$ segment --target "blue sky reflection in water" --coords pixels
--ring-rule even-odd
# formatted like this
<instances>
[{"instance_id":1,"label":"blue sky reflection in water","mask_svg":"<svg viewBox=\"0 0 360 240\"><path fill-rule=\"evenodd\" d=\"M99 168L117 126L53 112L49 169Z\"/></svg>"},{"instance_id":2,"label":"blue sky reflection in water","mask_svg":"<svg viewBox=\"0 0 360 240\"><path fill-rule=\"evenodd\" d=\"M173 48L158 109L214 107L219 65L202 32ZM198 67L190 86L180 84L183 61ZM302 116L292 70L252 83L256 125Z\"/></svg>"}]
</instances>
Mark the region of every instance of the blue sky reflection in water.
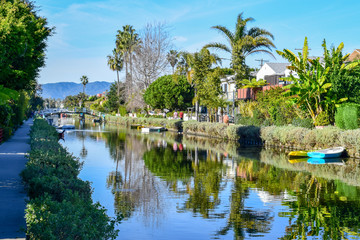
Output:
<instances>
[{"instance_id":1,"label":"blue sky reflection in water","mask_svg":"<svg viewBox=\"0 0 360 240\"><path fill-rule=\"evenodd\" d=\"M305 161L295 165L289 164L284 154L276 154L268 150L250 149L238 151L242 156L232 157L215 149L231 149L231 145L222 142L212 145L204 139L200 141L195 138L183 138L166 132L164 139L161 134L143 135L135 131L115 130L104 132L97 125L94 132L84 131L67 132L65 146L72 152L84 160L84 166L80 178L91 181L94 189L93 199L100 202L107 209L109 215L114 216L115 212L120 212L126 217L119 226L120 231L118 239L279 239L299 239L303 236L308 239L326 239L358 238L359 229L360 191L358 187L352 187L340 181L316 177L317 173L323 171L339 171L339 175L346 171L343 181L351 183L351 179L359 178L351 160L344 166L335 165L329 166L307 166ZM303 171L290 171L275 167L282 165ZM302 169L312 170L314 175L307 173Z\"/></svg>"}]
</instances>

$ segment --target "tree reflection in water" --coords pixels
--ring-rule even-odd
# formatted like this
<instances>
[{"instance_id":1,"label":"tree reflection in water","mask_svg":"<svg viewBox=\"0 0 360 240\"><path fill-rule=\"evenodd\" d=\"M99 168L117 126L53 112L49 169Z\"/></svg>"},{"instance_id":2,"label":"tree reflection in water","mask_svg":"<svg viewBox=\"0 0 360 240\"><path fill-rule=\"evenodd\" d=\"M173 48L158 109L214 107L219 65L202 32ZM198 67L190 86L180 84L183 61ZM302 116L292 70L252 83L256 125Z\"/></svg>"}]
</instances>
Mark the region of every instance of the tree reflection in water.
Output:
<instances>
[{"instance_id":1,"label":"tree reflection in water","mask_svg":"<svg viewBox=\"0 0 360 240\"><path fill-rule=\"evenodd\" d=\"M114 196L114 205L116 214L120 215L126 219L132 216L136 209L140 213L145 223L157 224L162 217L164 208L163 210L162 186L144 165L142 158L143 153L146 151L146 147L142 142L142 140L135 136L116 133L106 134L107 143L112 157L116 163L116 171L110 172L107 178L107 187L110 188Z\"/></svg>"},{"instance_id":2,"label":"tree reflection in water","mask_svg":"<svg viewBox=\"0 0 360 240\"><path fill-rule=\"evenodd\" d=\"M142 214L146 223L156 222L164 216L164 202L169 191L184 197L183 203L176 208L178 212L191 212L196 217L207 219L223 218L227 222L214 234L216 238L233 233L235 239L264 236L271 231L284 232L280 239L295 239L317 237L324 239L345 239L352 235L358 237L360 226L359 215L360 211L359 188L347 185L337 180L329 180L307 172L303 170L299 171L288 163L287 159L281 160L263 150L260 155L260 159L255 160L239 156L233 159L236 171L233 176L228 175L225 157L213 148L206 148L200 147L194 142L190 148L189 140L186 148L173 140L164 140L161 136L157 139L153 139L149 136L125 133L120 130L101 135L105 139L111 155L116 164L115 171L110 172L107 179L107 187L112 191L115 201L114 205L117 212L127 218L132 217L136 213ZM284 207L281 213L271 210L250 208L246 206L252 192L261 191L274 198ZM356 169L339 166L312 166L306 167L307 171L321 172L328 171L332 173L338 171L355 171L350 177L356 177ZM288 226L273 226L275 213L278 217L288 219ZM230 202L224 204L222 194L227 194L224 190L227 184L231 184ZM330 179L337 178L332 175ZM230 206L225 208L219 206ZM345 179L345 175L340 176Z\"/></svg>"}]
</instances>

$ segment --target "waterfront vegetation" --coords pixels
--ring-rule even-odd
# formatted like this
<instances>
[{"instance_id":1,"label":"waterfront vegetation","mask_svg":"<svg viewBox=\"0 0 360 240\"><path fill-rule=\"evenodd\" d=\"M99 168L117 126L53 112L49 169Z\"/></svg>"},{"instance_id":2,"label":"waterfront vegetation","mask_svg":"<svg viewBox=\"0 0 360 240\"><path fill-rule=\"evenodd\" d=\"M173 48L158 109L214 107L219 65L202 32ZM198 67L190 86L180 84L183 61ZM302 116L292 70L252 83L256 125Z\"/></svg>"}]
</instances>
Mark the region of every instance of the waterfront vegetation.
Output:
<instances>
[{"instance_id":1,"label":"waterfront vegetation","mask_svg":"<svg viewBox=\"0 0 360 240\"><path fill-rule=\"evenodd\" d=\"M343 130L334 126L328 126L322 129L300 127L292 125L280 126L265 126L241 125L227 125L223 123L216 123L191 121L171 120L163 118L136 118L116 116L106 116L108 123L118 124L129 127L135 124L146 126L158 126L165 127L171 130L176 131L182 130L184 134L189 134L222 139L226 139L242 143L260 145L264 144L275 147L294 149L318 149L339 146L345 146L348 156L360 158L360 129L348 130Z\"/></svg>"},{"instance_id":2,"label":"waterfront vegetation","mask_svg":"<svg viewBox=\"0 0 360 240\"><path fill-rule=\"evenodd\" d=\"M21 174L23 180L29 197L26 209L26 222L27 226L26 233L30 239L115 239L118 233L115 229L116 221L111 219L107 216L106 211L99 203L93 203L91 196L92 190L89 182L79 179L78 175L82 166L81 162L58 143L58 134L54 127L50 126L45 120L40 119L36 119L30 133L30 141L31 149L26 167Z\"/></svg>"},{"instance_id":3,"label":"waterfront vegetation","mask_svg":"<svg viewBox=\"0 0 360 240\"><path fill-rule=\"evenodd\" d=\"M46 18L39 17L35 6L29 1L17 1L1 1L0 8L0 91L0 126L4 131L4 140L10 137L14 130L18 128L22 123L24 119L30 115L32 111L37 110L43 106L43 100L39 97L38 92L39 87L36 81L40 67L44 66L45 62L45 55L46 41L53 31L53 28L48 27Z\"/></svg>"},{"instance_id":4,"label":"waterfront vegetation","mask_svg":"<svg viewBox=\"0 0 360 240\"><path fill-rule=\"evenodd\" d=\"M279 217L289 217L289 224L284 232L283 239L322 235L326 238L338 239L349 233L357 236L360 224L357 212L359 208L359 189L354 187L359 185L358 161L350 159L343 168L334 165L314 166L302 164L294 165L289 163L284 153L277 154L265 149L256 153L255 161L243 152L239 152L236 142L285 148L316 149L343 145L351 157L360 157L360 138L359 121L360 61L347 62L348 54L342 54L344 44L328 49L324 39L322 58L309 58L307 37L301 53L296 54L287 49L276 52L292 64L287 68L294 73L285 80L293 83L283 88L275 88L262 92L258 88L266 82L250 80L250 69L245 62L247 56L257 52L272 54L274 36L266 30L257 27L247 28L253 18L244 18L242 12L237 18L234 32L223 26L214 26L229 42L230 46L221 43L209 43L196 53L181 52L171 49L171 38L164 24L147 24L142 32L137 32L131 25L126 25L116 33L115 47L107 58L109 68L117 74L117 81L111 85L110 92L102 96L86 96L85 89L89 79L86 75L82 76L83 92L65 99L65 107L86 107L105 113L107 122L128 127L132 125L158 126L185 133L180 146L177 141L165 139L174 147L156 147L150 139L148 149L139 139L147 138L124 134L104 134L108 141L110 154L116 162L116 171L110 172L105 182L114 196L117 220L109 217L101 205L92 201L90 183L79 178L82 163L58 143L58 132L43 120L36 119L30 133L31 148L25 170L21 173L29 199L26 209L27 236L31 239L116 239L118 232L114 227L121 218L129 219L137 208L152 211L161 204L154 185L136 186L150 182L154 183L153 175L162 179L173 192L185 194L185 199L176 210L180 212L190 212L205 219L227 218L226 225L218 229L216 236L225 235L232 229L236 238L242 239L249 232L256 234L269 232L274 217L268 211L244 210L245 202L253 189L260 189L274 195L279 195L286 190L297 201L284 201L283 205L289 208L289 213L280 213ZM0 128L4 129L6 139L33 111L42 108L43 101L38 95L39 86L36 81L40 67L44 66L46 41L55 29L47 26L47 20L38 16L33 4L28 1L16 0L12 1L1 1L0 12L2 19L0 26ZM185 111L194 105L197 113L200 105L207 107L209 116L224 112L230 104L222 96L221 79L233 74L238 88L253 88L257 98L250 101L236 101L234 107L239 113L234 124L216 123L214 117L209 117L210 122L187 121L163 118L163 115L149 115L150 109L171 116L173 111ZM236 177L232 187L228 213L213 213L221 204L221 192L225 187L222 177L227 168L223 163L224 155L238 156ZM120 161L124 158L130 171L132 166L126 158L131 155L143 160L146 181L131 181L132 174L122 177L118 170ZM209 49L221 49L231 54L230 68L221 68L221 58ZM214 143L193 139L192 134L215 138ZM119 73L125 69L125 82L120 82ZM163 75L170 63L173 75ZM128 117L136 111L138 118ZM316 130L314 126L327 126ZM198 146L206 149L198 152ZM188 149L183 152L184 144ZM224 139L233 140L225 143Z\"/></svg>"}]
</instances>

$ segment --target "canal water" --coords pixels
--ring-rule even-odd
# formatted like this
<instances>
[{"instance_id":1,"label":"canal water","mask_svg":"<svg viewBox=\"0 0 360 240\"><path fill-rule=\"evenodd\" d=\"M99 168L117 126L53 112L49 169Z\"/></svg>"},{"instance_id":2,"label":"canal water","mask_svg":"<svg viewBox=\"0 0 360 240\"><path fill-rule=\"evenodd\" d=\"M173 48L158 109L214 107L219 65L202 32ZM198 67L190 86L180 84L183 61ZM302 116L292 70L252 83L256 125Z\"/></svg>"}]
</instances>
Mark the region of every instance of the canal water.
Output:
<instances>
[{"instance_id":1,"label":"canal water","mask_svg":"<svg viewBox=\"0 0 360 240\"><path fill-rule=\"evenodd\" d=\"M360 170L358 160L351 159L347 160L340 159L327 164L309 164L303 159L288 160L286 153L264 148L250 147L241 147L226 141L187 136L171 132L143 134L139 131L96 124L85 126L66 132L64 146L84 163L80 177L91 182L93 189L93 200L101 203L111 217L122 216L122 221L117 226L120 231L117 239L348 239L360 239Z\"/></svg>"}]
</instances>

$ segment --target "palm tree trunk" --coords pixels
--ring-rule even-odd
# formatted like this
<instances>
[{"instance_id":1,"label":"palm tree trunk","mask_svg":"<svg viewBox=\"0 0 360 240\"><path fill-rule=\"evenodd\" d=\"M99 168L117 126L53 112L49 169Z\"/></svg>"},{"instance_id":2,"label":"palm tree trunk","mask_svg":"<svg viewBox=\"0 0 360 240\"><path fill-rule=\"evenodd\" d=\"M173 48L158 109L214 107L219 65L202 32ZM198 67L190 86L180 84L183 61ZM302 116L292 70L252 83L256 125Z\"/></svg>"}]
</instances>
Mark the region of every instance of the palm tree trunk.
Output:
<instances>
[{"instance_id":1,"label":"palm tree trunk","mask_svg":"<svg viewBox=\"0 0 360 240\"><path fill-rule=\"evenodd\" d=\"M199 105L197 100L195 103L195 115L196 121L199 121ZM194 88L194 95L195 99L197 95L197 90L195 86Z\"/></svg>"},{"instance_id":2,"label":"palm tree trunk","mask_svg":"<svg viewBox=\"0 0 360 240\"><path fill-rule=\"evenodd\" d=\"M131 91L133 87L133 74L132 59L132 52L130 52L130 81Z\"/></svg>"},{"instance_id":3,"label":"palm tree trunk","mask_svg":"<svg viewBox=\"0 0 360 240\"><path fill-rule=\"evenodd\" d=\"M126 95L129 95L129 78L128 63L128 56L126 55L128 55L126 52L125 63L125 68L126 72L125 81Z\"/></svg>"},{"instance_id":4,"label":"palm tree trunk","mask_svg":"<svg viewBox=\"0 0 360 240\"><path fill-rule=\"evenodd\" d=\"M120 107L120 86L119 75L119 71L115 71L117 72L117 94L119 105ZM117 110L117 113L119 113L119 107Z\"/></svg>"}]
</instances>

